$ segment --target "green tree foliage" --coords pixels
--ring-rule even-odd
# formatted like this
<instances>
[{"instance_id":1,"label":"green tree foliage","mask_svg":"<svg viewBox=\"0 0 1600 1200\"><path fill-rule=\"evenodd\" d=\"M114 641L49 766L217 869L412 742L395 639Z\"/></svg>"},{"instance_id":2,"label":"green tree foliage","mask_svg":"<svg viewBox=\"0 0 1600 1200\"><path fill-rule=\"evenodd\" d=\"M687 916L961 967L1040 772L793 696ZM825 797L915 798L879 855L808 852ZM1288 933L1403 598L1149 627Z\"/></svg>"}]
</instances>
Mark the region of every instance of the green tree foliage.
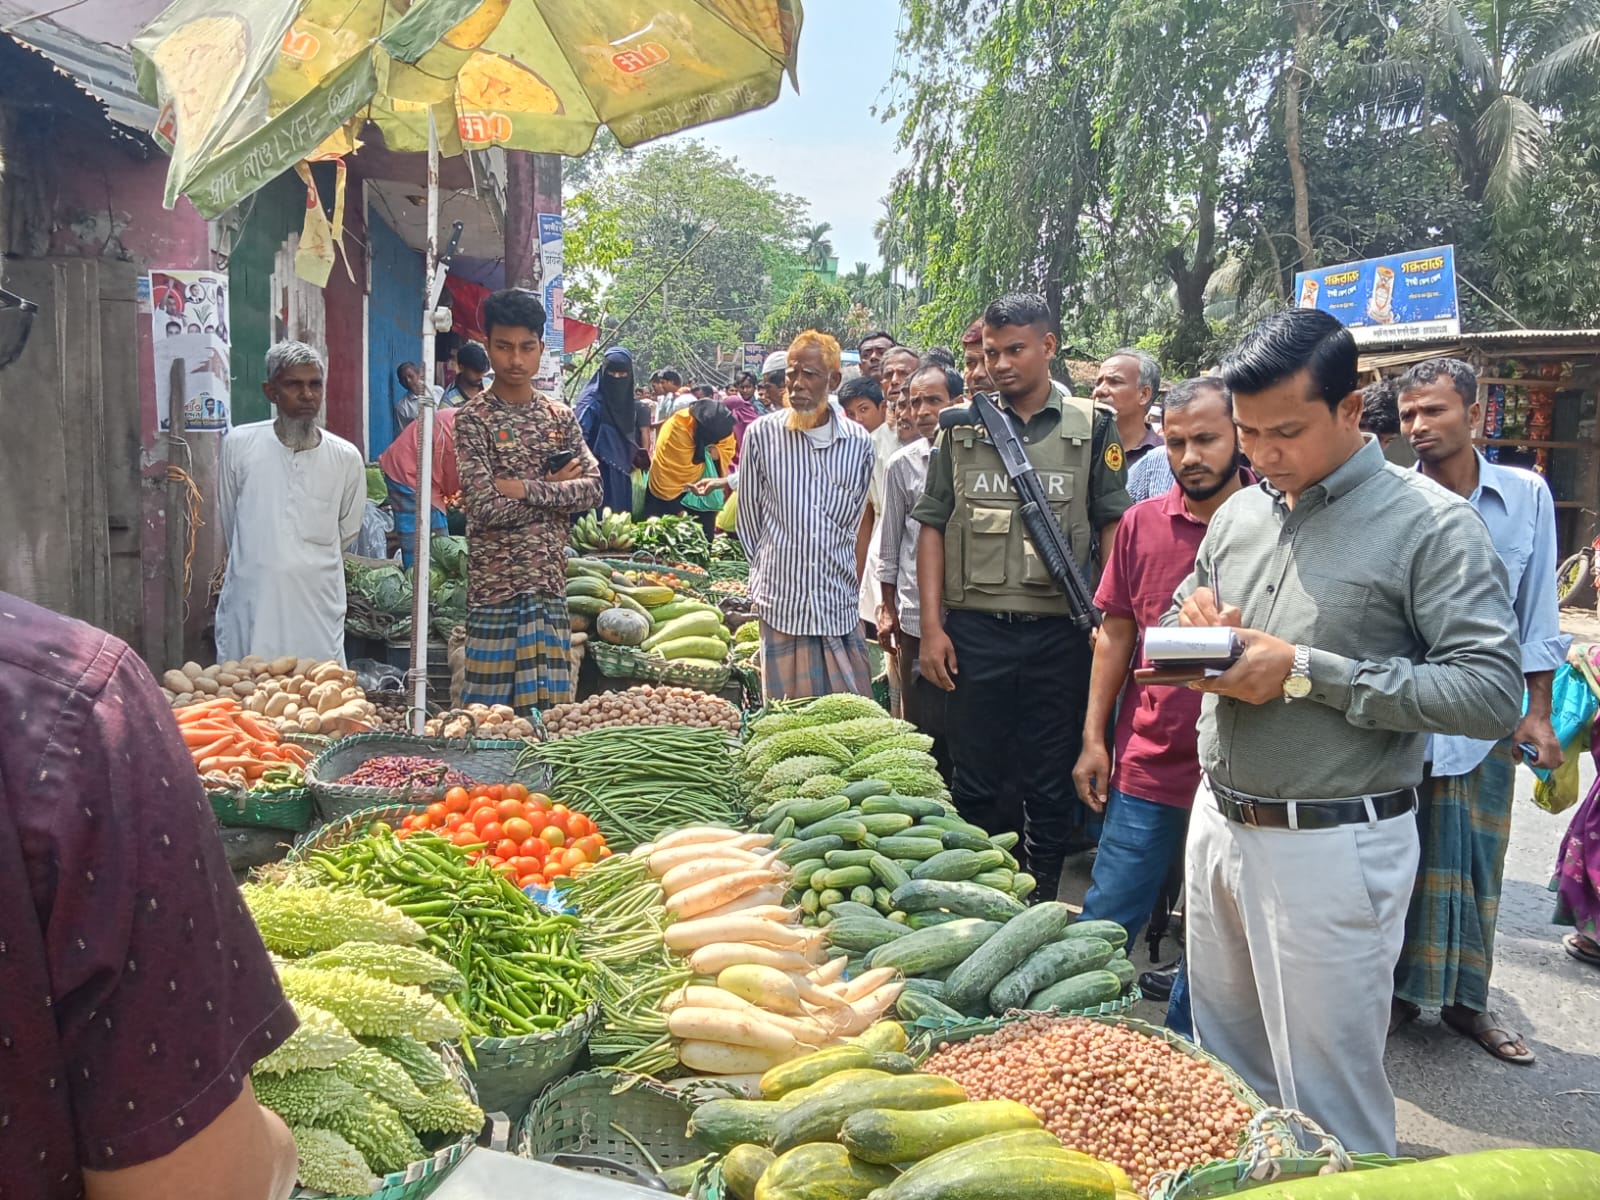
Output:
<instances>
[{"instance_id":1,"label":"green tree foliage","mask_svg":"<svg viewBox=\"0 0 1600 1200\"><path fill-rule=\"evenodd\" d=\"M607 335L633 351L642 372L673 365L698 378L722 377L728 369L715 366L716 352L753 339L772 305L798 285L805 268L801 259L803 202L696 140L611 155L603 169L588 173L585 186L567 199L566 266L568 303L575 316L600 324Z\"/></svg>"},{"instance_id":2,"label":"green tree foliage","mask_svg":"<svg viewBox=\"0 0 1600 1200\"><path fill-rule=\"evenodd\" d=\"M767 315L760 329L758 340L771 345L786 345L802 331L813 329L832 335L847 347L853 346L868 327L868 311L856 302L845 286L828 283L815 274L807 274L794 292L777 304Z\"/></svg>"}]
</instances>

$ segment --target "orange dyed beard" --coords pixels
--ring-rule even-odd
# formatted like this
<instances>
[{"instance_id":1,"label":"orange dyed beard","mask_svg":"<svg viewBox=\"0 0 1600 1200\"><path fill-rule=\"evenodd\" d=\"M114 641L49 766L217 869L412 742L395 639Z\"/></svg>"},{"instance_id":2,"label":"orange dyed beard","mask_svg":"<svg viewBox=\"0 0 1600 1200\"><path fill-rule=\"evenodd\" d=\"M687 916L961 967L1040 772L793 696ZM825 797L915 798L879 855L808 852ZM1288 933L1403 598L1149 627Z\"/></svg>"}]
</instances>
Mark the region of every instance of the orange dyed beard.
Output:
<instances>
[{"instance_id":1,"label":"orange dyed beard","mask_svg":"<svg viewBox=\"0 0 1600 1200\"><path fill-rule=\"evenodd\" d=\"M787 411L787 429L794 431L803 431L818 428L829 419L831 406L825 402L810 414L800 412L791 407Z\"/></svg>"}]
</instances>

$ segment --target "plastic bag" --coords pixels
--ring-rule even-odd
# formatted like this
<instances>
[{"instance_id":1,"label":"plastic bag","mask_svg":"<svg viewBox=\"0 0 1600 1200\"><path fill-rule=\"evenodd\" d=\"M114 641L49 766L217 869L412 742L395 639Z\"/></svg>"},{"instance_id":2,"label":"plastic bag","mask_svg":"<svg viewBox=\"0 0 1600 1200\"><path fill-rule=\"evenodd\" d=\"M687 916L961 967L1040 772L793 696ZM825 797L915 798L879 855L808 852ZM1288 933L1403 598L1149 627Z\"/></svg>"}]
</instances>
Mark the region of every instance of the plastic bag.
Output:
<instances>
[{"instance_id":1,"label":"plastic bag","mask_svg":"<svg viewBox=\"0 0 1600 1200\"><path fill-rule=\"evenodd\" d=\"M404 689L404 673L390 664L370 659L356 659L349 662L349 669L356 675L356 683L364 692L399 691Z\"/></svg>"},{"instance_id":2,"label":"plastic bag","mask_svg":"<svg viewBox=\"0 0 1600 1200\"><path fill-rule=\"evenodd\" d=\"M350 547L350 552L362 557L377 559L384 559L387 555L387 534L394 529L393 517L369 499L365 503L361 529Z\"/></svg>"}]
</instances>

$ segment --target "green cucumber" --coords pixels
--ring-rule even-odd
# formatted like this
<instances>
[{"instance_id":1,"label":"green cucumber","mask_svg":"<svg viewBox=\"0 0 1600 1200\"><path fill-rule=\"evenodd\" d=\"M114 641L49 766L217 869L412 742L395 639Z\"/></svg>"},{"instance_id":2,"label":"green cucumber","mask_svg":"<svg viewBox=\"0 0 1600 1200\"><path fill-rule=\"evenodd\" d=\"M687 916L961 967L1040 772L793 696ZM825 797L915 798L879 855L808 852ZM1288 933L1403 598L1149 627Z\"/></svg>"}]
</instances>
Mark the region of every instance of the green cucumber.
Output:
<instances>
[{"instance_id":1,"label":"green cucumber","mask_svg":"<svg viewBox=\"0 0 1600 1200\"><path fill-rule=\"evenodd\" d=\"M907 915L907 922L912 929L920 929L929 928L965 919L958 914L941 910L933 910Z\"/></svg>"},{"instance_id":2,"label":"green cucumber","mask_svg":"<svg viewBox=\"0 0 1600 1200\"><path fill-rule=\"evenodd\" d=\"M694 1108L688 1124L688 1136L700 1144L724 1153L741 1144L767 1144L773 1136L777 1120L784 1110L780 1104L772 1101L719 1098L702 1103Z\"/></svg>"},{"instance_id":3,"label":"green cucumber","mask_svg":"<svg viewBox=\"0 0 1600 1200\"><path fill-rule=\"evenodd\" d=\"M969 919L914 931L869 953L868 958L870 967L894 967L907 976L928 974L964 961L1003 927L997 922Z\"/></svg>"},{"instance_id":4,"label":"green cucumber","mask_svg":"<svg viewBox=\"0 0 1600 1200\"><path fill-rule=\"evenodd\" d=\"M831 909L834 905L845 899L844 893L836 889L825 889L819 891L818 896L819 910Z\"/></svg>"},{"instance_id":5,"label":"green cucumber","mask_svg":"<svg viewBox=\"0 0 1600 1200\"><path fill-rule=\"evenodd\" d=\"M776 860L788 866L811 859L820 858L828 851L842 848L844 844L842 837L830 834L811 838L798 838L782 848Z\"/></svg>"},{"instance_id":6,"label":"green cucumber","mask_svg":"<svg viewBox=\"0 0 1600 1200\"><path fill-rule=\"evenodd\" d=\"M937 996L908 988L900 993L895 1006L896 1014L906 1021L916 1021L926 1016L942 1023L958 1023L965 1019L962 1014L948 1007Z\"/></svg>"},{"instance_id":7,"label":"green cucumber","mask_svg":"<svg viewBox=\"0 0 1600 1200\"><path fill-rule=\"evenodd\" d=\"M961 916L1000 921L1010 920L1025 910L1018 901L991 888L965 881L947 881L923 879L914 879L894 891L894 906L910 914L943 908Z\"/></svg>"},{"instance_id":8,"label":"green cucumber","mask_svg":"<svg viewBox=\"0 0 1600 1200\"><path fill-rule=\"evenodd\" d=\"M876 848L881 853L893 859L904 860L926 860L942 852L939 840L922 837L910 836L911 830L904 834L881 838Z\"/></svg>"},{"instance_id":9,"label":"green cucumber","mask_svg":"<svg viewBox=\"0 0 1600 1200\"><path fill-rule=\"evenodd\" d=\"M896 910L891 910L886 913L887 919L904 927L908 927L908 919L906 913Z\"/></svg>"},{"instance_id":10,"label":"green cucumber","mask_svg":"<svg viewBox=\"0 0 1600 1200\"><path fill-rule=\"evenodd\" d=\"M873 887L872 891L874 907L880 912L886 914L894 911L892 901L892 892L886 887Z\"/></svg>"},{"instance_id":11,"label":"green cucumber","mask_svg":"<svg viewBox=\"0 0 1600 1200\"><path fill-rule=\"evenodd\" d=\"M897 836L929 840L939 844L945 830L926 824L918 824L906 830Z\"/></svg>"},{"instance_id":12,"label":"green cucumber","mask_svg":"<svg viewBox=\"0 0 1600 1200\"><path fill-rule=\"evenodd\" d=\"M850 803L844 796L832 796L820 799L797 799L790 802L787 815L793 818L798 826L803 828L845 812L850 808Z\"/></svg>"},{"instance_id":13,"label":"green cucumber","mask_svg":"<svg viewBox=\"0 0 1600 1200\"><path fill-rule=\"evenodd\" d=\"M836 889L844 891L866 884L870 884L873 878L871 868L863 866L849 866L840 868L826 868L821 874L821 886L825 889ZM818 885L814 876L813 887Z\"/></svg>"},{"instance_id":14,"label":"green cucumber","mask_svg":"<svg viewBox=\"0 0 1600 1200\"><path fill-rule=\"evenodd\" d=\"M877 920L882 918L873 907L856 903L849 900L844 900L833 906L832 910L837 918L858 917L870 920Z\"/></svg>"},{"instance_id":15,"label":"green cucumber","mask_svg":"<svg viewBox=\"0 0 1600 1200\"><path fill-rule=\"evenodd\" d=\"M793 837L796 831L796 822L792 816L785 816L773 832L774 842L781 843Z\"/></svg>"},{"instance_id":16,"label":"green cucumber","mask_svg":"<svg viewBox=\"0 0 1600 1200\"><path fill-rule=\"evenodd\" d=\"M993 849L991 839L986 835L979 835L965 829L952 829L945 832L940 839L945 849L966 849L974 851L983 851Z\"/></svg>"},{"instance_id":17,"label":"green cucumber","mask_svg":"<svg viewBox=\"0 0 1600 1200\"><path fill-rule=\"evenodd\" d=\"M793 865L790 869L790 876L797 886L808 886L811 878L815 873L826 868L828 864L822 857L813 859L808 859Z\"/></svg>"},{"instance_id":18,"label":"green cucumber","mask_svg":"<svg viewBox=\"0 0 1600 1200\"><path fill-rule=\"evenodd\" d=\"M792 800L785 800L774 804L769 808L757 827L757 831L765 833L773 833L788 815L790 809L798 801Z\"/></svg>"},{"instance_id":19,"label":"green cucumber","mask_svg":"<svg viewBox=\"0 0 1600 1200\"><path fill-rule=\"evenodd\" d=\"M990 836L991 843L997 848L1009 851L1014 849L1020 841L1020 834L1016 831L1007 831Z\"/></svg>"},{"instance_id":20,"label":"green cucumber","mask_svg":"<svg viewBox=\"0 0 1600 1200\"><path fill-rule=\"evenodd\" d=\"M954 831L963 831L973 835L982 837L987 841L989 837L988 833L980 827L953 815L937 815L923 819L924 824L935 826L945 832Z\"/></svg>"},{"instance_id":21,"label":"green cucumber","mask_svg":"<svg viewBox=\"0 0 1600 1200\"><path fill-rule=\"evenodd\" d=\"M1014 875L1012 894L1018 900L1026 899L1037 887L1037 882L1034 876L1026 872L1019 871Z\"/></svg>"},{"instance_id":22,"label":"green cucumber","mask_svg":"<svg viewBox=\"0 0 1600 1200\"><path fill-rule=\"evenodd\" d=\"M890 857L881 852L881 842L879 850L869 851L870 857L867 863L880 883L891 891L910 880L910 875Z\"/></svg>"},{"instance_id":23,"label":"green cucumber","mask_svg":"<svg viewBox=\"0 0 1600 1200\"><path fill-rule=\"evenodd\" d=\"M1057 1008L1063 1012L1072 1012L1091 1009L1118 999L1122 992L1122 983L1116 974L1109 970L1099 969L1072 976L1035 993L1027 1002L1026 1007L1031 1010Z\"/></svg>"},{"instance_id":24,"label":"green cucumber","mask_svg":"<svg viewBox=\"0 0 1600 1200\"><path fill-rule=\"evenodd\" d=\"M925 977L912 977L904 980L903 984L904 990L917 992L924 995L932 996L937 999L942 997L944 989L943 981Z\"/></svg>"},{"instance_id":25,"label":"green cucumber","mask_svg":"<svg viewBox=\"0 0 1600 1200\"><path fill-rule=\"evenodd\" d=\"M798 1145L815 1142L834 1143L846 1118L856 1111L877 1107L904 1110L926 1110L967 1100L963 1087L948 1078L930 1074L886 1075L884 1079L848 1078L842 1071L809 1088L783 1106L773 1131L772 1148L780 1154Z\"/></svg>"},{"instance_id":26,"label":"green cucumber","mask_svg":"<svg viewBox=\"0 0 1600 1200\"><path fill-rule=\"evenodd\" d=\"M1007 922L999 933L988 939L953 971L947 983L945 1002L960 1012L987 1012L987 998L997 984L1039 948L1059 938L1073 917L1071 910L1059 902L1045 902L1028 909Z\"/></svg>"},{"instance_id":27,"label":"green cucumber","mask_svg":"<svg viewBox=\"0 0 1600 1200\"><path fill-rule=\"evenodd\" d=\"M959 849L947 849L932 857L917 864L910 872L912 879L919 880L923 879L948 881L969 880L981 872L994 869L1000 866L1000 852L991 850L980 852L963 848Z\"/></svg>"},{"instance_id":28,"label":"green cucumber","mask_svg":"<svg viewBox=\"0 0 1600 1200\"><path fill-rule=\"evenodd\" d=\"M1126 946L1128 938L1126 929L1115 922L1107 920L1087 920L1074 923L1063 932L1066 937L1099 937L1109 942L1114 949L1121 949Z\"/></svg>"},{"instance_id":29,"label":"green cucumber","mask_svg":"<svg viewBox=\"0 0 1600 1200\"><path fill-rule=\"evenodd\" d=\"M1096 937L1075 937L1056 940L1040 947L997 983L989 994L989 1010L999 1016L1011 1009L1022 1008L1031 996L1065 979L1104 967L1110 962L1115 952L1108 942Z\"/></svg>"},{"instance_id":30,"label":"green cucumber","mask_svg":"<svg viewBox=\"0 0 1600 1200\"><path fill-rule=\"evenodd\" d=\"M829 909L820 907L815 918L815 924L817 928L827 928L835 919L833 913ZM850 963L850 973L854 974L855 968L854 963Z\"/></svg>"},{"instance_id":31,"label":"green cucumber","mask_svg":"<svg viewBox=\"0 0 1600 1200\"><path fill-rule=\"evenodd\" d=\"M946 810L940 802L930 799L889 794L869 796L858 806L863 814L900 813L917 819L944 814Z\"/></svg>"},{"instance_id":32,"label":"green cucumber","mask_svg":"<svg viewBox=\"0 0 1600 1200\"><path fill-rule=\"evenodd\" d=\"M1124 992L1130 991L1137 979L1137 968L1126 956L1123 952L1118 951L1110 961L1105 964L1105 969L1117 976Z\"/></svg>"},{"instance_id":33,"label":"green cucumber","mask_svg":"<svg viewBox=\"0 0 1600 1200\"><path fill-rule=\"evenodd\" d=\"M849 784L842 790L842 794L853 804L857 804L871 797L882 796L891 794L893 790L889 784L883 781L874 779L868 779Z\"/></svg>"},{"instance_id":34,"label":"green cucumber","mask_svg":"<svg viewBox=\"0 0 1600 1200\"><path fill-rule=\"evenodd\" d=\"M811 889L820 892L824 890L826 886L825 881L831 869L824 863L822 867L815 870L807 877L806 881Z\"/></svg>"},{"instance_id":35,"label":"green cucumber","mask_svg":"<svg viewBox=\"0 0 1600 1200\"><path fill-rule=\"evenodd\" d=\"M856 866L870 866L872 858L877 857L876 851L865 849L841 849L827 852L824 856L825 864L831 868L838 868Z\"/></svg>"},{"instance_id":36,"label":"green cucumber","mask_svg":"<svg viewBox=\"0 0 1600 1200\"><path fill-rule=\"evenodd\" d=\"M797 836L806 840L829 836L839 837L841 842L861 843L869 831L862 822L846 815L840 814L804 827L799 830Z\"/></svg>"},{"instance_id":37,"label":"green cucumber","mask_svg":"<svg viewBox=\"0 0 1600 1200\"><path fill-rule=\"evenodd\" d=\"M913 817L902 813L878 813L862 815L856 818L865 828L867 833L881 838L894 835L912 827L916 823Z\"/></svg>"},{"instance_id":38,"label":"green cucumber","mask_svg":"<svg viewBox=\"0 0 1600 1200\"><path fill-rule=\"evenodd\" d=\"M876 910L876 900L873 888L865 885L857 885L850 890L849 901L873 906Z\"/></svg>"},{"instance_id":39,"label":"green cucumber","mask_svg":"<svg viewBox=\"0 0 1600 1200\"><path fill-rule=\"evenodd\" d=\"M989 870L983 871L972 877L972 881L1009 894L1012 889L1015 874L1010 870L1003 868L996 868Z\"/></svg>"},{"instance_id":40,"label":"green cucumber","mask_svg":"<svg viewBox=\"0 0 1600 1200\"><path fill-rule=\"evenodd\" d=\"M835 918L828 928L828 937L830 944L858 952L869 951L889 942L909 935L909 929L877 916L870 919L854 916L841 916L835 913Z\"/></svg>"},{"instance_id":41,"label":"green cucumber","mask_svg":"<svg viewBox=\"0 0 1600 1200\"><path fill-rule=\"evenodd\" d=\"M808 915L815 915L820 909L819 893L814 889L807 886L801 897L800 904L803 912Z\"/></svg>"}]
</instances>

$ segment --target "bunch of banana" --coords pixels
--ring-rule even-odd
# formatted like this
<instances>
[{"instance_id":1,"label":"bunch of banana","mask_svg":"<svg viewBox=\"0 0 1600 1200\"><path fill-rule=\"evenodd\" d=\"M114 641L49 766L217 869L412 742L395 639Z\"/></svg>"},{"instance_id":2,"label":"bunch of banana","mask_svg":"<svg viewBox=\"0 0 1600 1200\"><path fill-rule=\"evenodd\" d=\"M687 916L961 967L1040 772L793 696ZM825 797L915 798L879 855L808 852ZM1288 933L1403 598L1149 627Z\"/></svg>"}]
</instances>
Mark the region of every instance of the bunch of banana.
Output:
<instances>
[{"instance_id":1,"label":"bunch of banana","mask_svg":"<svg viewBox=\"0 0 1600 1200\"><path fill-rule=\"evenodd\" d=\"M630 514L605 508L598 519L593 512L587 513L573 525L570 540L573 547L581 552L589 553L613 551L631 551L634 546L633 524Z\"/></svg>"}]
</instances>

